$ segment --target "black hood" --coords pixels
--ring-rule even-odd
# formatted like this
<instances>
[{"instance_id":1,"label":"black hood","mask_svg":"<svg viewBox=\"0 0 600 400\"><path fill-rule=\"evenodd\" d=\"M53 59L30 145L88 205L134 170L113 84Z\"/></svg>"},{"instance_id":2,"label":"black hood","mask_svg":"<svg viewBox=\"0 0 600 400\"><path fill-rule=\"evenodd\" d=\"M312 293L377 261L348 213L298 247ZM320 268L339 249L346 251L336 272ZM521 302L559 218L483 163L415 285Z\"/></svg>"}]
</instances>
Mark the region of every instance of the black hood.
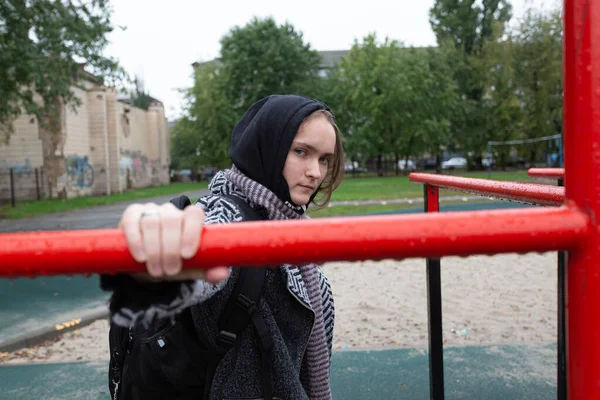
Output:
<instances>
[{"instance_id":1,"label":"black hood","mask_svg":"<svg viewBox=\"0 0 600 400\"><path fill-rule=\"evenodd\" d=\"M288 185L283 176L283 171L288 152L300 125L310 114L318 110L325 110L330 111L326 105L313 99L295 95L273 95L262 99L251 106L234 129L229 155L235 166L245 175L264 186L273 192L284 202L291 202Z\"/></svg>"}]
</instances>

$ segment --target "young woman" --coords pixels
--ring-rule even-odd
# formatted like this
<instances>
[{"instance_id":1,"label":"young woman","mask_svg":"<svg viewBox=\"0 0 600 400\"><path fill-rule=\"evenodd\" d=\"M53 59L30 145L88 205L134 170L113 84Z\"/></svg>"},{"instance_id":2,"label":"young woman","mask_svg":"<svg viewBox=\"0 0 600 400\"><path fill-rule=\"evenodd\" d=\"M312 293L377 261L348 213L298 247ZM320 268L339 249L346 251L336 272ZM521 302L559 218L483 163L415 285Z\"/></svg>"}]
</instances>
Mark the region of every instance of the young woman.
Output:
<instances>
[{"instance_id":1,"label":"young woman","mask_svg":"<svg viewBox=\"0 0 600 400\"><path fill-rule=\"evenodd\" d=\"M209 361L219 347L219 320L233 294L242 269L224 267L205 270L181 270L181 260L193 257L197 252L203 224L243 222L244 214L238 201L243 201L265 220L306 219L305 212L310 205L325 206L342 179L344 157L340 132L327 105L312 99L293 95L272 95L253 104L235 128L229 153L234 166L217 174L209 185L210 194L199 199L195 205L180 210L172 204L138 204L127 207L119 224L126 236L131 254L138 261L146 264L148 272L133 276L102 276L103 288L114 291L111 301L112 320L111 335L111 392L114 398L135 399L165 398L246 399L330 399L329 374L333 332L333 299L328 281L316 264L267 268L256 312L251 317L256 329L246 329L239 335L233 335L230 346L219 354L217 364L211 369ZM129 328L127 338L115 336L120 327ZM258 314L263 323L254 319Z\"/></svg>"}]
</instances>

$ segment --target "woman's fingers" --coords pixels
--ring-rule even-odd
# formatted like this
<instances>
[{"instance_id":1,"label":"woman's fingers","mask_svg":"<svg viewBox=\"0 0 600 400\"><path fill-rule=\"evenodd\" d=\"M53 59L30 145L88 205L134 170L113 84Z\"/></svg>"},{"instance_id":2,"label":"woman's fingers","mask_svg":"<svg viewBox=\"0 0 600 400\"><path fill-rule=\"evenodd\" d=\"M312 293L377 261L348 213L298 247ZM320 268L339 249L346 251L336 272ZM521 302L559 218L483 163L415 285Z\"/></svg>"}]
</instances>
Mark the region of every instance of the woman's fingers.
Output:
<instances>
[{"instance_id":1,"label":"woman's fingers","mask_svg":"<svg viewBox=\"0 0 600 400\"><path fill-rule=\"evenodd\" d=\"M181 260L180 251L182 239L183 212L170 203L160 206L161 224L160 234L161 250L161 266L165 275L170 276L177 275L181 270Z\"/></svg>"},{"instance_id":2,"label":"woman's fingers","mask_svg":"<svg viewBox=\"0 0 600 400\"><path fill-rule=\"evenodd\" d=\"M119 224L119 226L124 232L130 253L135 260L139 262L144 262L147 260L141 233L139 222L140 218L145 206L141 204L134 204L127 207L123 214Z\"/></svg>"},{"instance_id":3,"label":"woman's fingers","mask_svg":"<svg viewBox=\"0 0 600 400\"><path fill-rule=\"evenodd\" d=\"M143 246L146 259L147 270L152 277L159 277L163 275L163 268L161 262L162 247L161 244L161 230L162 218L160 208L154 204L146 204L143 211L140 215L138 225L141 232Z\"/></svg>"},{"instance_id":4,"label":"woman's fingers","mask_svg":"<svg viewBox=\"0 0 600 400\"><path fill-rule=\"evenodd\" d=\"M152 203L131 205L125 211L118 226L124 231L130 252L137 262L146 262L147 268L147 273L133 274L137 279L154 281L167 280L198 280L202 279L215 284L229 277L229 267L218 267L205 270L191 269L182 270L182 259L189 259L195 256L200 246L202 229L205 217L205 212L201 207L191 206L182 211L169 203L159 206Z\"/></svg>"},{"instance_id":5,"label":"woman's fingers","mask_svg":"<svg viewBox=\"0 0 600 400\"><path fill-rule=\"evenodd\" d=\"M180 256L185 259L190 259L195 255L199 248L202 229L205 217L205 213L203 209L197 206L189 206L183 210L183 219L181 239L181 249Z\"/></svg>"}]
</instances>

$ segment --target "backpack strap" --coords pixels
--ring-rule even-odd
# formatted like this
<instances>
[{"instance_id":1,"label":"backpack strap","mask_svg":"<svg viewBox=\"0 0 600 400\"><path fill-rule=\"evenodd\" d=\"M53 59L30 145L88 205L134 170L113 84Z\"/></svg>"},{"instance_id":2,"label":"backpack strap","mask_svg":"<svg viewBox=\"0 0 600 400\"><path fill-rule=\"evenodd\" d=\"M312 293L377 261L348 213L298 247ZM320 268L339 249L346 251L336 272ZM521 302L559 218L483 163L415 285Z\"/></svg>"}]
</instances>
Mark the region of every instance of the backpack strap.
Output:
<instances>
[{"instance_id":1,"label":"backpack strap","mask_svg":"<svg viewBox=\"0 0 600 400\"><path fill-rule=\"evenodd\" d=\"M210 362L205 383L205 393L204 397L208 399L217 366L226 353L237 343L239 337L252 321L258 338L261 357L261 376L263 383L263 399L272 400L271 362L272 340L267 326L259 311L258 306L265 282L266 272L266 267L253 267L251 268L240 268L236 283L224 309L219 318L217 326L218 330L217 342L218 348L214 353L206 355ZM267 219L265 214L253 208L242 198L229 194L222 197L235 204L242 215L244 221L257 221ZM171 200L174 205L182 209L191 203L185 195Z\"/></svg>"},{"instance_id":2,"label":"backpack strap","mask_svg":"<svg viewBox=\"0 0 600 400\"><path fill-rule=\"evenodd\" d=\"M253 267L249 268L241 268L233 291L219 319L218 324L219 333L217 338L217 342L224 354L235 345L238 337L252 321L258 338L262 364L261 371L264 392L262 397L266 400L272 400L271 364L270 355L272 348L272 340L267 326L259 311L258 306L263 289L266 275L266 267ZM265 216L242 199L234 195L222 196L236 204L242 214L244 221L253 221L264 220Z\"/></svg>"},{"instance_id":3,"label":"backpack strap","mask_svg":"<svg viewBox=\"0 0 600 400\"><path fill-rule=\"evenodd\" d=\"M186 207L192 204L190 200L187 196L183 195L179 196L179 197L171 199L170 202L172 204L179 209L182 210Z\"/></svg>"}]
</instances>

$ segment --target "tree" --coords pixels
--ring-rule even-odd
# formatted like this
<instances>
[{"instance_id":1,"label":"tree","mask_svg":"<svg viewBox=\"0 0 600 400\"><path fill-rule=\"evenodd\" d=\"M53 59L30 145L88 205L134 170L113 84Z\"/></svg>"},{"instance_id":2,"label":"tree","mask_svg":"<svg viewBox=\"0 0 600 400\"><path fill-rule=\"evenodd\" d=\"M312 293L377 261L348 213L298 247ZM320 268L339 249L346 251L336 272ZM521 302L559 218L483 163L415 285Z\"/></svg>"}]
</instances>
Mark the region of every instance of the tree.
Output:
<instances>
[{"instance_id":1,"label":"tree","mask_svg":"<svg viewBox=\"0 0 600 400\"><path fill-rule=\"evenodd\" d=\"M288 23L278 26L272 18L262 19L255 18L244 27L235 27L225 36L221 40L221 60L222 66L218 72L230 82L230 91L228 95L236 109L244 111L254 102L269 95L279 93L288 93L310 95L314 88L321 60L317 52L311 49L309 43L304 43L302 33L295 30L293 26Z\"/></svg>"},{"instance_id":2,"label":"tree","mask_svg":"<svg viewBox=\"0 0 600 400\"><path fill-rule=\"evenodd\" d=\"M304 42L301 34L288 24L279 26L271 19L260 20L255 18L244 27L234 27L221 40L221 58L215 62L203 63L196 67L194 87L188 91L189 104L176 128L176 138L173 142L174 153L182 160L182 165L189 167L203 165L225 167L229 162L228 153L232 130L245 111L256 101L271 94L288 93L311 95L318 89L316 85L320 78L317 75L321 57Z\"/></svg>"},{"instance_id":3,"label":"tree","mask_svg":"<svg viewBox=\"0 0 600 400\"><path fill-rule=\"evenodd\" d=\"M481 153L486 146L481 144L486 140L486 111L483 106L482 98L488 89L482 84L487 80L486 71L477 68L479 59L487 42L502 38L512 14L512 8L508 0L436 0L434 5L430 10L430 23L435 33L440 46L449 41L462 53L462 59L457 60L453 68L455 78L462 101L461 105L451 120L451 133L454 138L455 145L465 152L473 154L478 164L481 164Z\"/></svg>"},{"instance_id":4,"label":"tree","mask_svg":"<svg viewBox=\"0 0 600 400\"><path fill-rule=\"evenodd\" d=\"M546 12L529 9L513 33L513 38L515 45L514 69L518 88L517 96L521 104L524 115L524 121L521 131L521 137L526 139L552 135L562 132L562 23L560 10L553 10ZM546 149L547 143L542 143L535 145L528 146L530 160L535 162L536 154Z\"/></svg>"},{"instance_id":5,"label":"tree","mask_svg":"<svg viewBox=\"0 0 600 400\"><path fill-rule=\"evenodd\" d=\"M452 131L452 123L462 111L463 103L460 97L457 85L453 77L459 56L455 48L446 42L437 48L429 48L424 55L427 64L427 68L420 71L423 75L424 91L421 102L421 119L417 129L418 137L418 147L436 156L436 169L441 172L442 152L453 144Z\"/></svg>"},{"instance_id":6,"label":"tree","mask_svg":"<svg viewBox=\"0 0 600 400\"><path fill-rule=\"evenodd\" d=\"M346 149L350 155L361 153L378 159L378 172L382 173L382 160L391 155L397 167L400 157L405 159L419 151L428 150L437 154L449 141L449 118L453 113L458 97L450 66L450 60L446 55L446 50L405 48L399 42L387 40L379 44L374 35L369 35L360 42L356 42L347 57L342 60L338 70L332 77L335 81L333 93L335 101L342 104L337 106L342 111L342 129L347 132Z\"/></svg>"},{"instance_id":7,"label":"tree","mask_svg":"<svg viewBox=\"0 0 600 400\"><path fill-rule=\"evenodd\" d=\"M404 116L404 112L393 104L399 100L402 76L399 62L401 45L396 41L385 40L383 44L378 43L374 34L366 36L361 42L356 41L347 57L343 58L336 76L338 81L336 92L343 105L342 109L345 114L344 119L349 125L343 129L350 133L347 143L351 149L351 153L361 152L366 156L377 157L377 168L379 173L383 173L382 166L383 158L389 154L398 153L400 120Z\"/></svg>"},{"instance_id":8,"label":"tree","mask_svg":"<svg viewBox=\"0 0 600 400\"><path fill-rule=\"evenodd\" d=\"M481 0L480 4L475 0L436 0L434 5L430 10L430 23L440 44L448 39L452 40L457 48L461 49L467 56L480 51L485 42L492 39L494 34L494 27L499 22L504 26L510 20L512 13L512 7L508 0Z\"/></svg>"},{"instance_id":9,"label":"tree","mask_svg":"<svg viewBox=\"0 0 600 400\"><path fill-rule=\"evenodd\" d=\"M72 85L84 74L82 64L101 82L120 79L124 74L114 59L104 56L103 52L108 42L106 37L114 28L111 22L111 9L107 0L56 1L38 0L0 0L0 127L2 127L7 141L12 131L12 121L22 112L36 116L40 124L51 131L56 129L63 106L76 106L80 103L71 90Z\"/></svg>"},{"instance_id":10,"label":"tree","mask_svg":"<svg viewBox=\"0 0 600 400\"><path fill-rule=\"evenodd\" d=\"M468 99L464 104L467 115L471 118L471 122L475 121L479 122L456 135L456 139L461 148L467 150L469 158L481 159L481 155L486 151L488 141L504 141L516 138L516 134L520 129L522 117L519 100L517 96L518 89L514 71L515 47L510 35L505 39L500 36L504 34L501 24L499 23L491 40L484 42L477 55L467 56L466 60L476 79L472 82L482 90L482 94L479 100ZM501 161L504 161L505 152L501 152Z\"/></svg>"},{"instance_id":11,"label":"tree","mask_svg":"<svg viewBox=\"0 0 600 400\"><path fill-rule=\"evenodd\" d=\"M362 122L361 124L362 113L358 113L353 110L351 105L346 99L347 93L344 84L344 77L340 68L337 66L330 70L327 78L322 78L321 83L318 87L321 91L315 97L325 102L335 114L336 122L342 133L342 137L345 156L354 166L354 162L361 163L368 154L369 142L367 136L361 133Z\"/></svg>"},{"instance_id":12,"label":"tree","mask_svg":"<svg viewBox=\"0 0 600 400\"><path fill-rule=\"evenodd\" d=\"M175 126L173 138L173 152L180 161L180 168L192 168L196 169L200 166L207 165L218 167L226 167L229 163L228 152L232 130L238 119L236 114L232 108L230 100L226 97L226 93L230 91L229 82L222 77L217 66L209 64L195 69L195 86L189 90L187 96L189 100L185 116Z\"/></svg>"}]
</instances>

